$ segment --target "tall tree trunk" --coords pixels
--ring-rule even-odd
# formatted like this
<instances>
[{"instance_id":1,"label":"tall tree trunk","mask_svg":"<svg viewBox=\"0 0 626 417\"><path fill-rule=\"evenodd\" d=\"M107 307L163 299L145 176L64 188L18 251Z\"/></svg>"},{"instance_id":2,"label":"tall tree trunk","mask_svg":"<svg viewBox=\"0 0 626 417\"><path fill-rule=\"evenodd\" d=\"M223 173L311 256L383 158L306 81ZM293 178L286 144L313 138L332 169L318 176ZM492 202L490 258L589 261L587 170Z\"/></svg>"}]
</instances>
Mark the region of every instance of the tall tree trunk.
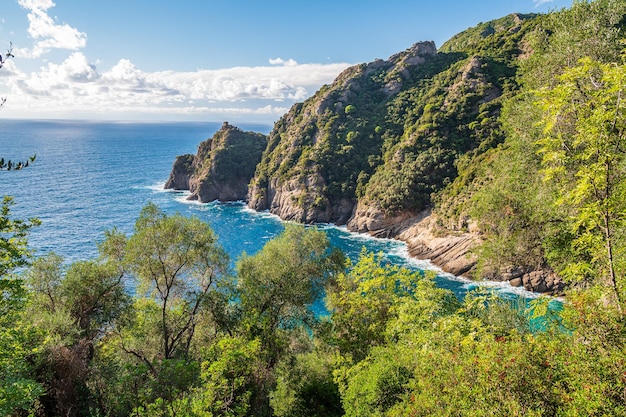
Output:
<instances>
[{"instance_id":1,"label":"tall tree trunk","mask_svg":"<svg viewBox=\"0 0 626 417\"><path fill-rule=\"evenodd\" d=\"M616 275L614 267L613 253L612 236L610 225L609 213L605 210L604 217L604 224L606 245L607 257L607 262L609 270L609 276L611 285L616 297L617 307L620 314L622 314L622 301L619 289L617 284Z\"/></svg>"}]
</instances>

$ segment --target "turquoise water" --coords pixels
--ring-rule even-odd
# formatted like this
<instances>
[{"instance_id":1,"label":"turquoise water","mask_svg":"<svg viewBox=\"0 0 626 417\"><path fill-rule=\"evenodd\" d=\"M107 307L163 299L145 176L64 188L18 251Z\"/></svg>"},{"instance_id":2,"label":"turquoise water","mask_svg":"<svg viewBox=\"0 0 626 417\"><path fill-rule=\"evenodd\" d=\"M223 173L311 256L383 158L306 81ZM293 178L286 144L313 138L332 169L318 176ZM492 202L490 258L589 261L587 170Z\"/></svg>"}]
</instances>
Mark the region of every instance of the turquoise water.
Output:
<instances>
[{"instance_id":1,"label":"turquoise water","mask_svg":"<svg viewBox=\"0 0 626 417\"><path fill-rule=\"evenodd\" d=\"M21 171L0 171L0 192L15 198L14 216L19 218L38 217L43 224L32 231L29 240L31 246L39 256L53 250L70 262L97 256L97 243L103 239L103 232L114 227L128 234L132 233L133 225L143 206L150 200L169 214L179 212L185 215L194 215L208 222L219 236L219 240L234 262L244 252L254 254L263 244L283 230L283 223L274 215L252 212L242 203L217 203L201 204L185 201L186 193L163 190L175 157L185 153L195 153L200 142L213 135L222 123L117 123L61 121L0 121L0 157L22 160L33 154L38 154L34 166ZM368 251L383 252L388 262L416 269L433 268L426 262L409 259L405 245L398 241L373 239L367 236L352 234L343 229L327 225L319 225L327 233L332 245L340 248L352 259L356 259L364 246ZM441 272L436 283L460 296L477 285ZM495 288L505 294L521 294L529 298L534 295L498 283ZM272 126L260 125L238 125L242 129L268 133Z\"/></svg>"}]
</instances>

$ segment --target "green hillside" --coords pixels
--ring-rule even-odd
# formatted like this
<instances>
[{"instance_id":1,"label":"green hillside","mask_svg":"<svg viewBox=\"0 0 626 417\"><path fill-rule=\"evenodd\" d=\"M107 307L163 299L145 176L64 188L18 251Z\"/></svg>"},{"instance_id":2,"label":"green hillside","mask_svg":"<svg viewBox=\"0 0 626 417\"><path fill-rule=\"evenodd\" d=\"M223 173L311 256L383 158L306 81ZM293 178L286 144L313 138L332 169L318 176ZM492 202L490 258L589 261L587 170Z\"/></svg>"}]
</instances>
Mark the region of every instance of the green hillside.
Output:
<instances>
[{"instance_id":1,"label":"green hillside","mask_svg":"<svg viewBox=\"0 0 626 417\"><path fill-rule=\"evenodd\" d=\"M566 207L554 207L558 184L545 182L538 141L543 133L543 115L537 103L541 90L555 85L564 71L577 65L579 58L588 57L599 63L621 63L624 3L617 1L577 2L572 9L544 15L510 15L491 22L482 23L453 37L436 51L433 44L425 41L387 59L351 67L303 103L296 105L276 123L250 186L249 205L258 210L268 209L283 218L307 222L331 222L348 225L348 229L390 237L397 236L411 219L424 217L425 210L435 212L433 235L457 235L471 231L482 244L471 249L478 263L470 273L482 278L510 279L539 270L545 277L554 271L560 274L568 254L550 245L577 238L567 230ZM532 286L526 281L527 288L544 288L551 283ZM430 258L435 249L422 255Z\"/></svg>"}]
</instances>

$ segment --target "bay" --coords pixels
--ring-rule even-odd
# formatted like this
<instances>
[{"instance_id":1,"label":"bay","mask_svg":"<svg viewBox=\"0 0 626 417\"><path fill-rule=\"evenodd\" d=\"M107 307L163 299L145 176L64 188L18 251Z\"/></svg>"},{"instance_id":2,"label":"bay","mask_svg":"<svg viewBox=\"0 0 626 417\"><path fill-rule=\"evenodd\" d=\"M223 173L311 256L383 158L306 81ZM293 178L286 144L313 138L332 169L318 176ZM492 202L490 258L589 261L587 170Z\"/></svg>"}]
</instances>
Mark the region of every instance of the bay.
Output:
<instances>
[{"instance_id":1,"label":"bay","mask_svg":"<svg viewBox=\"0 0 626 417\"><path fill-rule=\"evenodd\" d=\"M152 202L170 214L194 215L208 222L218 235L219 241L231 258L233 264L242 253L253 254L284 229L284 223L271 214L252 212L242 203L216 203L200 204L187 201L185 192L162 190L176 156L187 153L195 153L200 142L213 135L222 123L144 123L61 121L3 120L0 124L0 158L25 161L32 154L37 154L36 162L26 169L18 171L0 171L0 194L14 196L13 217L18 218L38 217L43 224L32 230L28 241L37 256L53 251L69 262L97 257L97 243L103 240L104 232L115 227L128 235L132 232L135 220L146 203ZM368 236L350 233L344 229L328 225L317 225L326 232L332 245L341 249L351 259L356 260L363 249L383 254L387 262L415 269L436 269L426 261L410 259L405 243L387 239L374 239ZM461 297L479 284L490 285L506 296L532 298L534 294L500 283L473 283L438 271L437 285L451 290ZM272 127L267 125L239 124L240 129L268 133Z\"/></svg>"}]
</instances>

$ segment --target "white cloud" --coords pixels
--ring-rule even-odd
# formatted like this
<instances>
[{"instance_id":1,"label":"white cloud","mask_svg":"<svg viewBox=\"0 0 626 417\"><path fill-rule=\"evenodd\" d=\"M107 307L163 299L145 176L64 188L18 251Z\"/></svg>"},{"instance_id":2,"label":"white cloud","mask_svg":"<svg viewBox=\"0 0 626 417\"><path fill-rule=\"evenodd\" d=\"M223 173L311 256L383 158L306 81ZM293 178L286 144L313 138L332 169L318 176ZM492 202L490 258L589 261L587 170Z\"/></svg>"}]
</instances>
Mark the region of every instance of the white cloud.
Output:
<instances>
[{"instance_id":1,"label":"white cloud","mask_svg":"<svg viewBox=\"0 0 626 417\"><path fill-rule=\"evenodd\" d=\"M533 0L533 4L534 3L536 7L538 7L546 3L549 3L553 1L554 0Z\"/></svg>"},{"instance_id":2,"label":"white cloud","mask_svg":"<svg viewBox=\"0 0 626 417\"><path fill-rule=\"evenodd\" d=\"M48 95L57 90L69 90L71 85L72 90L76 92L81 89L80 84L88 83L92 83L100 78L100 74L97 71L94 65L90 64L82 53L76 52L70 55L65 61L60 64L49 63L46 67L41 68L39 72L28 74L18 74L16 82L22 93L30 94L39 96Z\"/></svg>"},{"instance_id":3,"label":"white cloud","mask_svg":"<svg viewBox=\"0 0 626 417\"><path fill-rule=\"evenodd\" d=\"M34 117L81 117L89 113L93 117L131 118L135 115L157 118L170 117L220 117L231 115L231 119L251 117L257 120L273 121L286 112L291 104L306 99L324 84L331 82L349 64L303 64L230 68L189 72L162 71L158 72L144 72L127 59L122 59L108 70L100 70L80 52L74 52L60 64L48 63L37 71L29 73L23 72L13 65L2 75L10 89L0 95L12 98L3 110L7 117L23 117L26 113Z\"/></svg>"},{"instance_id":4,"label":"white cloud","mask_svg":"<svg viewBox=\"0 0 626 417\"><path fill-rule=\"evenodd\" d=\"M42 10L46 10L55 6L55 3L51 0L18 0L18 4L24 8L31 10L35 9Z\"/></svg>"},{"instance_id":5,"label":"white cloud","mask_svg":"<svg viewBox=\"0 0 626 417\"><path fill-rule=\"evenodd\" d=\"M81 32L67 24L59 24L55 23L54 19L48 15L47 11L56 5L52 0L18 0L18 4L25 9L29 11L28 16L29 25L28 30L29 35L36 41L32 49L16 49L16 53L25 58L35 58L39 57L53 49L61 49L76 50L82 48L86 45L87 37L85 33Z\"/></svg>"},{"instance_id":6,"label":"white cloud","mask_svg":"<svg viewBox=\"0 0 626 417\"><path fill-rule=\"evenodd\" d=\"M64 61L63 65L64 75L68 81L79 82L89 82L97 80L100 76L97 71L95 65L90 64L85 56L81 53L76 52L71 54L69 58Z\"/></svg>"},{"instance_id":7,"label":"white cloud","mask_svg":"<svg viewBox=\"0 0 626 417\"><path fill-rule=\"evenodd\" d=\"M293 66L297 66L298 64L295 60L291 59L290 59L286 61L279 57L274 59L270 58L268 62L272 65L276 65Z\"/></svg>"}]
</instances>

